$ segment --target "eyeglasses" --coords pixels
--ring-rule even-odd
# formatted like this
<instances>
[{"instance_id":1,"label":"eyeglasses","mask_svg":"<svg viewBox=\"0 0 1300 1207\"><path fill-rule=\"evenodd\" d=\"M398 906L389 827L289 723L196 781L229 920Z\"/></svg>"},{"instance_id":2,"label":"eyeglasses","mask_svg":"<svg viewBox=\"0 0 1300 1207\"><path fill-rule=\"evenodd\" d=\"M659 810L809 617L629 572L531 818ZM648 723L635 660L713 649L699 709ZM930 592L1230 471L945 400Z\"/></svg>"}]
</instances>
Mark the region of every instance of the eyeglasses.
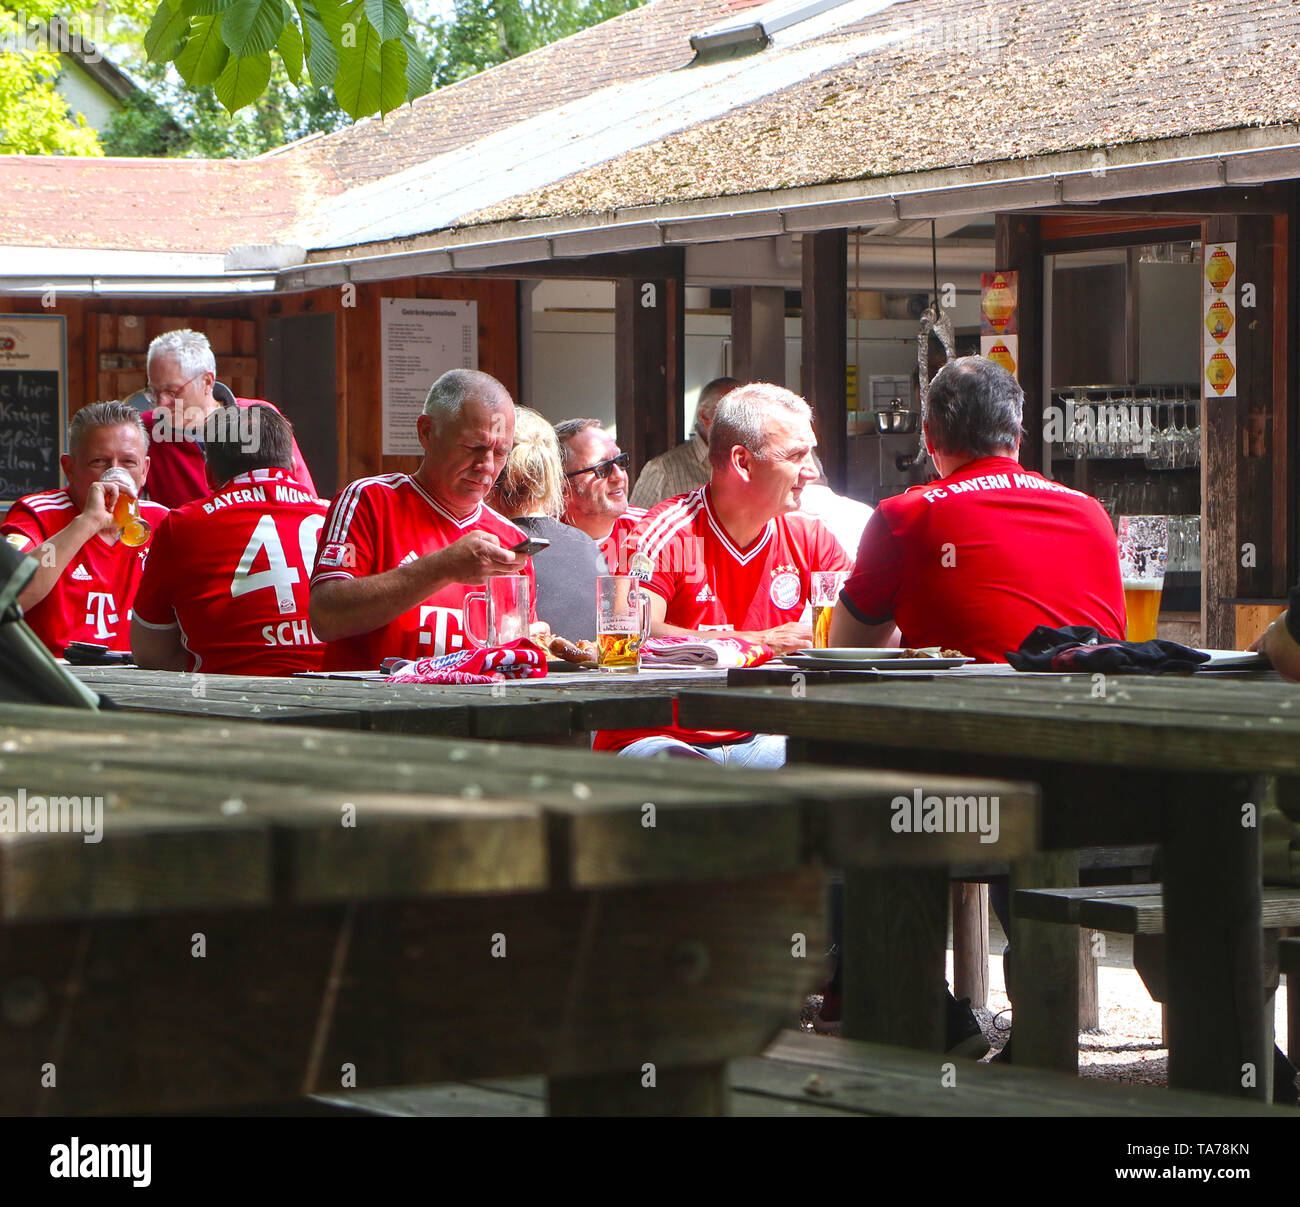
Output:
<instances>
[{"instance_id":1,"label":"eyeglasses","mask_svg":"<svg viewBox=\"0 0 1300 1207\"><path fill-rule=\"evenodd\" d=\"M630 453L624 452L615 457L602 461L588 467L566 473L566 478L571 478L580 474L590 472L598 479L606 479L615 467L626 471L630 464Z\"/></svg>"},{"instance_id":2,"label":"eyeglasses","mask_svg":"<svg viewBox=\"0 0 1300 1207\"><path fill-rule=\"evenodd\" d=\"M175 401L188 385L203 375L202 371L177 387L168 389L155 390L152 386L146 386L143 392L147 400L154 405L165 399Z\"/></svg>"}]
</instances>

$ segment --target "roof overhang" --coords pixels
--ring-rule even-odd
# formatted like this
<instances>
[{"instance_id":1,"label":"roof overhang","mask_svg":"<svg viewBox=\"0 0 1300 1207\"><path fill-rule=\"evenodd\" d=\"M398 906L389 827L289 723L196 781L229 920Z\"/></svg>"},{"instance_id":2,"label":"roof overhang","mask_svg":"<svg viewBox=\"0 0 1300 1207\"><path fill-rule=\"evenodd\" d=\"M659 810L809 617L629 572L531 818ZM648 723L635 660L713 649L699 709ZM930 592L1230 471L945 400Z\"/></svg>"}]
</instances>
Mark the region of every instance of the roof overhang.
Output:
<instances>
[{"instance_id":1,"label":"roof overhang","mask_svg":"<svg viewBox=\"0 0 1300 1207\"><path fill-rule=\"evenodd\" d=\"M272 292L277 288L276 271L227 271L227 254L174 253L24 246L3 248L0 295L41 295L51 292L79 296L233 295Z\"/></svg>"},{"instance_id":2,"label":"roof overhang","mask_svg":"<svg viewBox=\"0 0 1300 1207\"><path fill-rule=\"evenodd\" d=\"M440 232L391 242L309 252L307 264L280 272L277 288L291 290L412 275L448 275L586 256L912 220L1091 204L1137 197L1237 186L1247 187L1300 178L1300 146L1292 129L1254 129L1092 151L1077 151L1033 159L665 205L573 217L520 220Z\"/></svg>"}]
</instances>

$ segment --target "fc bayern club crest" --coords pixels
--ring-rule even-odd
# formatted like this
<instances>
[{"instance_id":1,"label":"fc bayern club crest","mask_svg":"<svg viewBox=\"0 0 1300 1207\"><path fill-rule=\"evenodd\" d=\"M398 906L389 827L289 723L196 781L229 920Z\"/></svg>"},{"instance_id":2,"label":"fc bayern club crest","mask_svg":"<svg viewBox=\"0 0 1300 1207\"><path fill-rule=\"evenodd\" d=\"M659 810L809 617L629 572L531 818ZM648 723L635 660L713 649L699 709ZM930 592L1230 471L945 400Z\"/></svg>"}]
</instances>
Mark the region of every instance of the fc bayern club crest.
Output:
<instances>
[{"instance_id":1,"label":"fc bayern club crest","mask_svg":"<svg viewBox=\"0 0 1300 1207\"><path fill-rule=\"evenodd\" d=\"M770 597L775 607L782 610L787 610L795 607L799 603L802 591L800 581L795 573L783 572L773 578L770 589Z\"/></svg>"}]
</instances>

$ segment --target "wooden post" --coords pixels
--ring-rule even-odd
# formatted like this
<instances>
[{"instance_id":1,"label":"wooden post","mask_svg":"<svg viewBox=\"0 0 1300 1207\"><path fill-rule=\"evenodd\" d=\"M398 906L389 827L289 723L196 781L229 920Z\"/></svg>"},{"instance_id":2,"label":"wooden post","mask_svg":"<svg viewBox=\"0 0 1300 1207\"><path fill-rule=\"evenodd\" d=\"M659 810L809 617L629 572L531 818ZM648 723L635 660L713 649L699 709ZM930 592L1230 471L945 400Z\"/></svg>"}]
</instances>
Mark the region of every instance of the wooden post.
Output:
<instances>
[{"instance_id":1,"label":"wooden post","mask_svg":"<svg viewBox=\"0 0 1300 1207\"><path fill-rule=\"evenodd\" d=\"M785 290L779 287L742 286L732 290L732 333L733 375L742 382L758 381L786 385L785 346Z\"/></svg>"},{"instance_id":2,"label":"wooden post","mask_svg":"<svg viewBox=\"0 0 1300 1207\"><path fill-rule=\"evenodd\" d=\"M1042 457L1044 346L1043 305L1043 263L1040 217L1018 214L997 214L995 232L995 267L999 270L1012 270L1019 273L1017 316L1019 327L1019 366L1017 375L1025 396L1023 423L1026 434L1020 448L1020 462L1027 468L1043 472Z\"/></svg>"},{"instance_id":3,"label":"wooden post","mask_svg":"<svg viewBox=\"0 0 1300 1207\"><path fill-rule=\"evenodd\" d=\"M1236 243L1236 397L1203 394L1202 523L1205 641L1209 648L1232 648L1235 617L1229 599L1270 599L1284 596L1289 586L1287 560L1289 536L1285 506L1290 488L1277 461L1287 461L1288 402L1286 368L1288 293L1286 278L1288 224L1285 216L1240 214L1211 217L1206 222L1206 243Z\"/></svg>"},{"instance_id":4,"label":"wooden post","mask_svg":"<svg viewBox=\"0 0 1300 1207\"><path fill-rule=\"evenodd\" d=\"M818 452L832 489L844 491L847 479L846 409L847 271L847 231L841 229L805 233L802 244L802 394L814 410L814 422L819 443Z\"/></svg>"},{"instance_id":5,"label":"wooden post","mask_svg":"<svg viewBox=\"0 0 1300 1207\"><path fill-rule=\"evenodd\" d=\"M636 470L675 443L682 433L684 342L684 292L682 276L664 279L635 277L621 278L616 282L615 315L615 406L618 441L623 451L630 453Z\"/></svg>"},{"instance_id":6,"label":"wooden post","mask_svg":"<svg viewBox=\"0 0 1300 1207\"><path fill-rule=\"evenodd\" d=\"M1265 1041L1261 904L1261 844L1258 824L1250 824L1246 804L1258 811L1267 785L1263 780L1201 774L1168 777L1164 788L1165 830L1163 877L1167 953L1169 1069L1169 1087L1227 1093L1268 1101L1272 1070L1271 1054Z\"/></svg>"},{"instance_id":7,"label":"wooden post","mask_svg":"<svg viewBox=\"0 0 1300 1207\"><path fill-rule=\"evenodd\" d=\"M874 870L844 868L843 969L843 1035L942 1053L945 1047L945 1020L943 984L948 874L944 869Z\"/></svg>"},{"instance_id":8,"label":"wooden post","mask_svg":"<svg viewBox=\"0 0 1300 1207\"><path fill-rule=\"evenodd\" d=\"M987 1008L989 975L988 960L989 949L988 884L957 881L951 884L952 933L954 962L953 993L956 998L969 997L972 1007Z\"/></svg>"},{"instance_id":9,"label":"wooden post","mask_svg":"<svg viewBox=\"0 0 1300 1207\"><path fill-rule=\"evenodd\" d=\"M1081 929L1079 936L1079 999L1078 1030L1094 1032L1100 1029L1098 989L1098 962L1092 951L1093 930Z\"/></svg>"},{"instance_id":10,"label":"wooden post","mask_svg":"<svg viewBox=\"0 0 1300 1207\"><path fill-rule=\"evenodd\" d=\"M1078 885L1078 859L1076 850L1048 851L1014 862L1011 871L1013 946L1012 984L1008 988L1014 1008L1015 1063L1076 1074L1078 1065L1078 935L1074 928L1019 917L1015 904L1015 891L1022 888L1071 887Z\"/></svg>"}]
</instances>

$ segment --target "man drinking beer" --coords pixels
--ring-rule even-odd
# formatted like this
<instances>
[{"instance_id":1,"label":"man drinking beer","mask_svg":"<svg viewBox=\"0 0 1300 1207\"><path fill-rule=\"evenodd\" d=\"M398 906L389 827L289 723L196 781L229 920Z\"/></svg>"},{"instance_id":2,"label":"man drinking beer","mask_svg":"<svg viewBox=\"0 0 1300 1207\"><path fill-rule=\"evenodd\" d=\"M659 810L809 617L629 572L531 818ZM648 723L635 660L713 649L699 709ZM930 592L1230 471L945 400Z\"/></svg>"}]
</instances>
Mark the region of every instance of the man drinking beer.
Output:
<instances>
[{"instance_id":1,"label":"man drinking beer","mask_svg":"<svg viewBox=\"0 0 1300 1207\"><path fill-rule=\"evenodd\" d=\"M121 493L131 493L127 486L101 480L112 468L124 471L138 496L149 466L147 437L137 411L121 402L103 402L81 408L73 417L68 428L68 452L60 458L67 487L31 494L13 503L0 529L11 546L36 559L39 568L18 599L29 625L51 652L59 656L74 641L128 651L130 612L151 542L146 533L139 542L122 541L122 526L114 514ZM141 519L155 530L167 512L160 504L139 503Z\"/></svg>"}]
</instances>

